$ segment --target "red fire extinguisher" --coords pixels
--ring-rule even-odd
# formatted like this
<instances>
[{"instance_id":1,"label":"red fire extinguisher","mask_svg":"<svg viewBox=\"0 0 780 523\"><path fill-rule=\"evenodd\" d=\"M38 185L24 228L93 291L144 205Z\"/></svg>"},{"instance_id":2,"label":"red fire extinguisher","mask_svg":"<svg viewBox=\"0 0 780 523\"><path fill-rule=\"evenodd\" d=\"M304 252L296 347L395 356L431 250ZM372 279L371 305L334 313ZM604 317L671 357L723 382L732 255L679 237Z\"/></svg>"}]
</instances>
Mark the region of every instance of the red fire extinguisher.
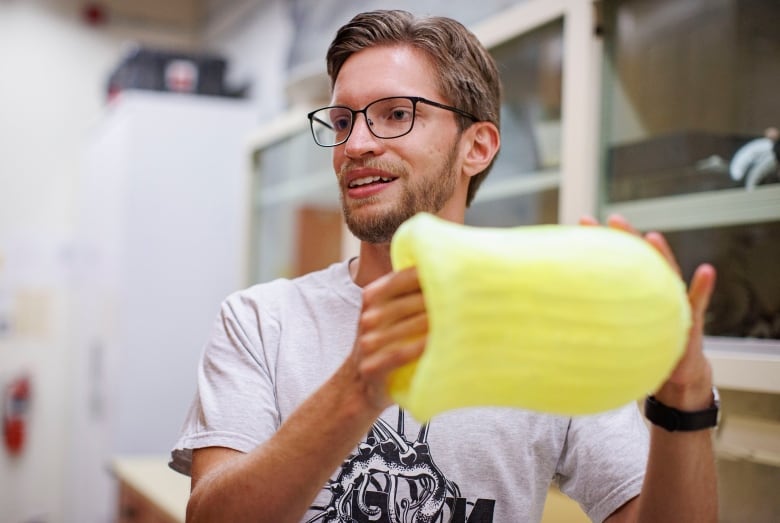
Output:
<instances>
[{"instance_id":1,"label":"red fire extinguisher","mask_svg":"<svg viewBox=\"0 0 780 523\"><path fill-rule=\"evenodd\" d=\"M26 429L31 393L31 384L28 376L24 375L11 381L5 388L3 399L3 427L5 446L10 454L15 455L21 453L24 447L26 436Z\"/></svg>"}]
</instances>

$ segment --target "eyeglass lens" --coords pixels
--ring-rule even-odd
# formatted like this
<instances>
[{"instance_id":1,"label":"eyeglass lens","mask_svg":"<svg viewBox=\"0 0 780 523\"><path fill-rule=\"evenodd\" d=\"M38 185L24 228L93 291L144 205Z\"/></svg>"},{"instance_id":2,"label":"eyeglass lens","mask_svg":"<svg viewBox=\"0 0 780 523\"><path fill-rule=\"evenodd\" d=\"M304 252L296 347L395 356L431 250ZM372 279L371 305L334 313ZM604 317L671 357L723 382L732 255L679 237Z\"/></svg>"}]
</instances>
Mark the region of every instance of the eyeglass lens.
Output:
<instances>
[{"instance_id":1,"label":"eyeglass lens","mask_svg":"<svg viewBox=\"0 0 780 523\"><path fill-rule=\"evenodd\" d=\"M355 114L363 112L370 130L377 138L393 138L401 136L409 132L413 126L415 105L413 101L407 98L398 97L379 100L369 104L363 111L354 111L345 107L327 107L313 113L311 119L314 136L318 144L328 146L344 142L349 136L353 126Z\"/></svg>"}]
</instances>

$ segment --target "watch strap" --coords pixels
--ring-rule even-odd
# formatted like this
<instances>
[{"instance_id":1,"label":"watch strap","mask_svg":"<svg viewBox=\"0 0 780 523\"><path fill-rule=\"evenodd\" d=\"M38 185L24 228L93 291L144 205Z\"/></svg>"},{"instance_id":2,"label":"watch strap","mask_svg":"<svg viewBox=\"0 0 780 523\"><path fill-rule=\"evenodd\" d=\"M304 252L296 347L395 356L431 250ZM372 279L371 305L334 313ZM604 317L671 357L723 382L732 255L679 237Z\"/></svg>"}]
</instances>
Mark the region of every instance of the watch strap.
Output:
<instances>
[{"instance_id":1,"label":"watch strap","mask_svg":"<svg viewBox=\"0 0 780 523\"><path fill-rule=\"evenodd\" d=\"M664 404L659 401L653 396L648 396L645 401L644 412L647 419L654 424L663 428L670 432L679 431L695 431L712 428L717 426L719 417L719 396L716 388L713 386L713 401L711 406L705 409L697 411L682 411Z\"/></svg>"}]
</instances>

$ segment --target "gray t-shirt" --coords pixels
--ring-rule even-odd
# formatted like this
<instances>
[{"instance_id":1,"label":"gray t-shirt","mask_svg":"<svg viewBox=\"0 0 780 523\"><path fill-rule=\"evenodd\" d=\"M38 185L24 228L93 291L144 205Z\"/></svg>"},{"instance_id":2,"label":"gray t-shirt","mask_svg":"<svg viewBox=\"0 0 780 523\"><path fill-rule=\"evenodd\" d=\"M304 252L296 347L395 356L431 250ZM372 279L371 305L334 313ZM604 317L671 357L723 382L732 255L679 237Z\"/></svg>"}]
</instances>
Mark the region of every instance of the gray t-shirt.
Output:
<instances>
[{"instance_id":1,"label":"gray t-shirt","mask_svg":"<svg viewBox=\"0 0 780 523\"><path fill-rule=\"evenodd\" d=\"M604 414L570 418L507 408L472 408L455 410L437 415L423 428L408 414L393 406L385 411L366 438L344 462L318 496L303 521L426 521L462 523L511 523L540 521L549 485L555 480L563 492L577 500L592 520L601 521L640 492L648 451L648 431L634 403ZM198 390L172 454L171 468L189 475L192 449L219 445L247 453L270 438L291 413L336 370L352 350L361 303L361 289L351 280L346 261L294 280L277 280L237 292L225 300L204 353L198 373Z\"/></svg>"}]
</instances>

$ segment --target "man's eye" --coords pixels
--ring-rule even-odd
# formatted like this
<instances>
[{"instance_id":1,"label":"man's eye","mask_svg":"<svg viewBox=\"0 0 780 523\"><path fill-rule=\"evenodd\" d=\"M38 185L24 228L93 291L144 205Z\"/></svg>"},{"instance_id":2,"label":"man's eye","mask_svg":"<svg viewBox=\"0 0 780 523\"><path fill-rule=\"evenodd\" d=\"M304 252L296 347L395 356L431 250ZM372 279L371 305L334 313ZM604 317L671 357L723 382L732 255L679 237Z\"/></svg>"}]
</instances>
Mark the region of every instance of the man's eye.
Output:
<instances>
[{"instance_id":1,"label":"man's eye","mask_svg":"<svg viewBox=\"0 0 780 523\"><path fill-rule=\"evenodd\" d=\"M346 117L338 117L332 119L333 130L337 132L345 131L349 129L350 122L350 118Z\"/></svg>"},{"instance_id":2,"label":"man's eye","mask_svg":"<svg viewBox=\"0 0 780 523\"><path fill-rule=\"evenodd\" d=\"M396 108L391 111L388 119L392 121L407 121L411 119L412 113L411 109L403 108Z\"/></svg>"}]
</instances>

